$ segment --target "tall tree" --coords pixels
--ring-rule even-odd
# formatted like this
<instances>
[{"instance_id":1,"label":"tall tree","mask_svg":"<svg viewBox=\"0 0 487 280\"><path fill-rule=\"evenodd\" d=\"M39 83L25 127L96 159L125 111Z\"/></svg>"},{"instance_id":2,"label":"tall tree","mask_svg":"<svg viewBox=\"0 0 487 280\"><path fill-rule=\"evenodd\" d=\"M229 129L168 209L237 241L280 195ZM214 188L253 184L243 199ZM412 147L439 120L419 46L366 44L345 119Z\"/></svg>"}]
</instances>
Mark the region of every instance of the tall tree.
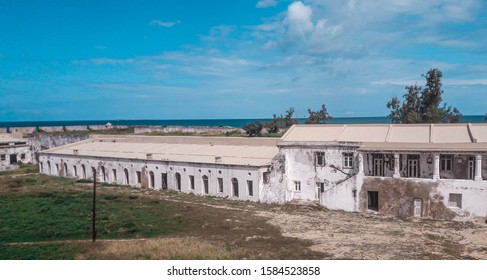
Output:
<instances>
[{"instance_id":1,"label":"tall tree","mask_svg":"<svg viewBox=\"0 0 487 280\"><path fill-rule=\"evenodd\" d=\"M316 111L311 111L311 109L308 109L309 116L308 117L305 121L305 124L325 124L326 122L327 121L332 119L332 118L328 113L325 104L323 104L320 110Z\"/></svg>"},{"instance_id":2,"label":"tall tree","mask_svg":"<svg viewBox=\"0 0 487 280\"><path fill-rule=\"evenodd\" d=\"M269 133L277 133L281 131L281 130L285 130L292 126L292 125L297 123L297 120L293 118L294 113L294 109L295 108L291 107L286 111L286 113L283 117L282 113L279 117L275 114L273 114L273 118L271 121L264 124L266 128Z\"/></svg>"},{"instance_id":3,"label":"tall tree","mask_svg":"<svg viewBox=\"0 0 487 280\"><path fill-rule=\"evenodd\" d=\"M391 112L388 116L393 123L449 123L460 122L462 116L457 108L453 108L444 103L441 107L442 98L441 96L443 92L441 80L442 76L442 72L437 69L430 69L426 74L422 75L426 80L426 84L423 89L416 85L406 87L407 93L403 95L404 101L401 102L397 97L393 97L387 104L387 108L391 109Z\"/></svg>"}]
</instances>

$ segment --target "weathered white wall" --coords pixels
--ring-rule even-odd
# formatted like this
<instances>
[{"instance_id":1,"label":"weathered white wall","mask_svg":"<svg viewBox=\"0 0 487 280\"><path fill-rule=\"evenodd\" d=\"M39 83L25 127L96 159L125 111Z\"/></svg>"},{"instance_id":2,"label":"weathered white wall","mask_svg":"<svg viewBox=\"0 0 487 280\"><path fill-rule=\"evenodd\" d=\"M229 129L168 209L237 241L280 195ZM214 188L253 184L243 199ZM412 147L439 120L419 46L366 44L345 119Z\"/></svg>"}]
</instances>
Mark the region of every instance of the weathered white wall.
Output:
<instances>
[{"instance_id":1,"label":"weathered white wall","mask_svg":"<svg viewBox=\"0 0 487 280\"><path fill-rule=\"evenodd\" d=\"M462 215L469 216L469 215L487 217L487 181L459 180L449 180L445 179L443 180L439 180L439 187L437 190L444 198L445 206L449 207L448 202L450 193L462 194L462 208L457 210L454 206L449 208Z\"/></svg>"},{"instance_id":2,"label":"weathered white wall","mask_svg":"<svg viewBox=\"0 0 487 280\"><path fill-rule=\"evenodd\" d=\"M357 173L357 153L347 146L335 146L331 147L315 148L298 147L289 147L281 148L281 152L286 156L286 166L285 171L287 176L286 187L289 192L288 200L296 199L311 200L319 200L317 183L322 181L327 189L334 187L347 177ZM353 168L343 168L343 153L350 153L354 153L354 164ZM325 166L316 166L315 161L315 152L325 152ZM301 181L301 192L294 191L294 181Z\"/></svg>"},{"instance_id":3,"label":"weathered white wall","mask_svg":"<svg viewBox=\"0 0 487 280\"><path fill-rule=\"evenodd\" d=\"M36 134L32 136L30 140L31 150L33 154L33 163L37 163L37 153L44 150L82 141L90 138L90 135L80 135L58 134L45 134L39 133L41 134Z\"/></svg>"},{"instance_id":4,"label":"weathered white wall","mask_svg":"<svg viewBox=\"0 0 487 280\"><path fill-rule=\"evenodd\" d=\"M1 160L1 156L0 159L0 170L6 170L15 168L10 163L10 157L15 154L17 157L17 162L20 163L28 163L32 162L32 154L28 145L17 145L13 146L0 146L0 153L1 155L5 155L5 160ZM22 159L21 155L24 155L24 159Z\"/></svg>"},{"instance_id":5,"label":"weathered white wall","mask_svg":"<svg viewBox=\"0 0 487 280\"><path fill-rule=\"evenodd\" d=\"M327 189L322 193L320 195L320 204L324 206L329 209L338 210L353 211L357 211L358 200L357 181L357 176L354 176L338 184Z\"/></svg>"},{"instance_id":6,"label":"weathered white wall","mask_svg":"<svg viewBox=\"0 0 487 280\"><path fill-rule=\"evenodd\" d=\"M177 190L176 179L176 173L181 174L181 191L187 193L192 193L200 195L209 195L223 197L234 197L232 182L232 178L237 178L239 185L239 195L238 199L254 201L259 201L261 172L258 167L235 166L212 164L167 162L144 160L97 158L52 155L41 154L39 158L39 166L42 167L41 173L57 176L74 177L73 166L77 167L77 174L76 178L83 179L82 165L85 165L88 180L92 178L92 173L91 168L95 167L97 171L97 180L103 182L103 176L101 172L101 166L104 166L107 176L106 183L126 184L124 178L124 169L127 169L129 173L129 185L140 187L146 187L150 186L150 172L154 172L154 189L162 189L162 173L167 173L168 188ZM204 194L203 175L208 176L209 186L209 194ZM247 185L248 180L253 182L253 195L249 196ZM190 190L189 175L194 175L195 190ZM218 192L218 178L223 178L223 192ZM137 170L141 172L142 185L137 183L136 174ZM64 163L67 163L68 170L67 174L63 171ZM116 169L116 181L113 177L112 169ZM47 162L51 162L51 169L49 170ZM56 164L58 164L60 170L56 170Z\"/></svg>"}]
</instances>

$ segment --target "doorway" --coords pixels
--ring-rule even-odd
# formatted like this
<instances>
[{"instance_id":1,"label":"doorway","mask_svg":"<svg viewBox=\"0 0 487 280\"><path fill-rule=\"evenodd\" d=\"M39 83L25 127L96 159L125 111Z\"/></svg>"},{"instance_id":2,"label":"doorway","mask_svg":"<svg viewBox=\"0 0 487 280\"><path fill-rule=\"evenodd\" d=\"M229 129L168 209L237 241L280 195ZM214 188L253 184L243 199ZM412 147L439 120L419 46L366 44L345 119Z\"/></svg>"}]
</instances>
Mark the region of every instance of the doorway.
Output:
<instances>
[{"instance_id":1,"label":"doorway","mask_svg":"<svg viewBox=\"0 0 487 280\"><path fill-rule=\"evenodd\" d=\"M368 209L374 211L378 212L379 208L379 195L378 191L369 191L367 192L368 196Z\"/></svg>"}]
</instances>

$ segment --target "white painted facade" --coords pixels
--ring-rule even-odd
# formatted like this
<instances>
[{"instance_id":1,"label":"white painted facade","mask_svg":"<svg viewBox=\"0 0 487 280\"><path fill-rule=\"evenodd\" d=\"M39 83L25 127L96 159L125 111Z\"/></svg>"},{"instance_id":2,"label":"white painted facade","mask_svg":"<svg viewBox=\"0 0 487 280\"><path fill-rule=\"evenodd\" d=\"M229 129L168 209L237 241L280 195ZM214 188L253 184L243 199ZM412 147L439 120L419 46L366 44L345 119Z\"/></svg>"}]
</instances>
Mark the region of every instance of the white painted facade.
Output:
<instances>
[{"instance_id":1,"label":"white painted facade","mask_svg":"<svg viewBox=\"0 0 487 280\"><path fill-rule=\"evenodd\" d=\"M6 134L0 134L0 171L4 170L15 169L18 163L27 163L32 162L32 154L30 150L29 142L27 139L23 139L18 135L13 135L4 133Z\"/></svg>"},{"instance_id":2,"label":"white painted facade","mask_svg":"<svg viewBox=\"0 0 487 280\"><path fill-rule=\"evenodd\" d=\"M323 134L321 142L314 131L306 131L307 126L298 126L300 130L286 134L278 144L280 157L285 159L285 173L281 177L286 190L285 201L296 199L315 201L328 208L349 211L373 211L387 214L414 215L430 217L439 216L439 212L445 213L442 217L466 218L487 217L487 147L476 139L472 145L455 140L450 146L441 142L425 144L431 146L431 150L415 143L380 144L380 136L375 135L371 143L361 142L360 133L353 138L355 131L347 131L346 127L331 126L328 133L336 133L336 137ZM396 131L390 132L394 128L384 126L384 140ZM393 178L393 181L381 180L379 185L373 186L373 178ZM394 189L396 185L406 184L410 189L398 190ZM369 192L377 193L378 202L372 202ZM415 203L422 208L414 213ZM361 134L365 131L364 126L358 126ZM377 210L370 207L372 203L377 203ZM296 182L300 182L300 190L296 191ZM347 141L339 141L344 135L348 137ZM316 159L324 155L324 161ZM376 125L374 129L383 129ZM274 198L275 202L283 199ZM438 200L442 205L435 204ZM308 138L304 132L309 132ZM431 188L426 192L424 188ZM454 127L458 131L458 125ZM471 131L469 136L473 138ZM349 161L351 156L353 163Z\"/></svg>"}]
</instances>

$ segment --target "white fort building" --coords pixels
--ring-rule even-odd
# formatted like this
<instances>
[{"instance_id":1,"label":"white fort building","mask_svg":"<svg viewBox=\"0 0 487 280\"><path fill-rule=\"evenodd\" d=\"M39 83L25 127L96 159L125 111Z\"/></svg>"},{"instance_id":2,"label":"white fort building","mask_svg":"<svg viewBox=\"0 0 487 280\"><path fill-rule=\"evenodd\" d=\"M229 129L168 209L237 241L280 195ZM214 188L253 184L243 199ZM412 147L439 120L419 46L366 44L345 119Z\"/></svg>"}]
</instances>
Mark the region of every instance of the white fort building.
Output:
<instances>
[{"instance_id":1,"label":"white fort building","mask_svg":"<svg viewBox=\"0 0 487 280\"><path fill-rule=\"evenodd\" d=\"M39 152L39 168L43 174L82 179L92 179L94 173L98 181L154 189L170 189L181 192L224 197L267 203L284 203L295 200L314 201L330 209L364 212L375 212L389 215L426 217L436 219L469 219L487 216L487 124L443 124L385 125L379 124L355 125L293 125L281 139L265 138L139 136L94 136L88 140Z\"/></svg>"}]
</instances>

